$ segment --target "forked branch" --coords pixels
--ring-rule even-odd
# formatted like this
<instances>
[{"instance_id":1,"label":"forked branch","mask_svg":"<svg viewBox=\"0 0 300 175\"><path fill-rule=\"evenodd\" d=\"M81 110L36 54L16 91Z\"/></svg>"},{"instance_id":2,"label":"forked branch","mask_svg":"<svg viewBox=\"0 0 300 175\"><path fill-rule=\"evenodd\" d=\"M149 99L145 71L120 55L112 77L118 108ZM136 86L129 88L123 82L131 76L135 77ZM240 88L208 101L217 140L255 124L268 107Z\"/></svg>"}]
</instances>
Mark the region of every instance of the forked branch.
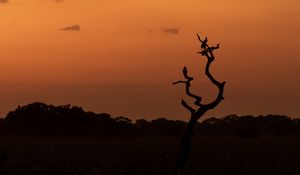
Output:
<instances>
[{"instance_id":1,"label":"forked branch","mask_svg":"<svg viewBox=\"0 0 300 175\"><path fill-rule=\"evenodd\" d=\"M185 84L185 86L186 94L191 97L195 99L195 100L194 104L198 106L199 106L203 105L201 103L202 98L201 97L190 92L191 82L194 78L189 76L188 73L188 71L186 67L184 67L182 71L185 79L186 79L185 81L181 80L173 83L175 85L181 83ZM191 107L182 99L182 103L181 104L189 110L190 110L192 114L194 114L196 110ZM194 110L191 110L192 109Z\"/></svg>"},{"instance_id":2,"label":"forked branch","mask_svg":"<svg viewBox=\"0 0 300 175\"><path fill-rule=\"evenodd\" d=\"M183 99L182 101L182 105L191 112L192 116L196 118L197 120L202 116L198 116L204 112L199 110L201 109L206 111L215 107L224 99L223 95L225 82L220 82L214 78L212 74L210 72L210 68L211 64L215 59L214 53L213 53L215 50L220 48L220 44L218 44L214 46L209 46L208 43L208 38L206 37L202 40L200 36L197 33L197 37L201 44L201 50L197 53L199 53L207 58L207 62L205 68L205 74L212 83L217 87L219 91L216 99L210 103L206 104L201 104L202 97L194 94L190 92L191 82L194 78L188 75L188 71L186 67L183 68L182 72L184 76L185 80L180 80L176 82L173 83L174 85L179 84L185 84L186 94L190 97L194 98L195 100L194 104L198 106L199 107L197 110L188 105Z\"/></svg>"}]
</instances>

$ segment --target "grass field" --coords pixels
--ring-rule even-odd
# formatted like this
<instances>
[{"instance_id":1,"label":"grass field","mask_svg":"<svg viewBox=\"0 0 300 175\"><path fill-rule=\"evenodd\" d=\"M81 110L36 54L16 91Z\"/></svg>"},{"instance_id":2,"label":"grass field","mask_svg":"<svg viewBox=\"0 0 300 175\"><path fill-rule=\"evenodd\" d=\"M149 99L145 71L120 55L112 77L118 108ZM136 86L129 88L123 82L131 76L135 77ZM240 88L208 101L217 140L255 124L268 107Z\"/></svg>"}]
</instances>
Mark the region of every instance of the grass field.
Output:
<instances>
[{"instance_id":1,"label":"grass field","mask_svg":"<svg viewBox=\"0 0 300 175\"><path fill-rule=\"evenodd\" d=\"M178 139L166 137L141 137L133 138L129 137L115 138L63 138L0 138L0 174L3 175L114 175L168 175L175 161L178 148ZM270 137L251 139L247 139L228 137L197 137L194 140L190 159L187 174L192 175L267 175L281 174L279 175L296 175L300 174L300 139L289 137Z\"/></svg>"}]
</instances>

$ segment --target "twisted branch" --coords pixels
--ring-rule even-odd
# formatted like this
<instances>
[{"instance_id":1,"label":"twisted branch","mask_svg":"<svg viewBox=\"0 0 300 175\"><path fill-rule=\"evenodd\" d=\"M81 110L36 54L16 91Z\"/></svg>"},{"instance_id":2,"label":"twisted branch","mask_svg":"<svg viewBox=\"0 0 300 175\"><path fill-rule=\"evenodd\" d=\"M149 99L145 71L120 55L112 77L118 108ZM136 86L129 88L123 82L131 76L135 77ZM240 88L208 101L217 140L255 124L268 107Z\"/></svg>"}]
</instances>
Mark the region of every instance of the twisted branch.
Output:
<instances>
[{"instance_id":1,"label":"twisted branch","mask_svg":"<svg viewBox=\"0 0 300 175\"><path fill-rule=\"evenodd\" d=\"M217 87L219 91L217 96L215 100L214 101L202 106L208 110L215 108L222 100L224 100L223 94L224 92L224 87L226 82L220 82L214 78L212 74L210 72L210 68L211 64L215 59L215 55L214 57L213 51L220 48L220 44L218 44L215 46L210 47L207 43L208 40L207 37L203 40L201 40L200 36L197 34L198 39L201 43L201 49L200 53L205 56L207 57L207 61L205 69L205 74L212 83ZM200 110L199 108L198 112Z\"/></svg>"},{"instance_id":2,"label":"twisted branch","mask_svg":"<svg viewBox=\"0 0 300 175\"><path fill-rule=\"evenodd\" d=\"M180 83L185 84L185 86L186 94L191 97L195 99L195 100L194 104L200 107L202 105L201 102L202 98L201 97L190 92L191 82L191 81L195 79L194 78L189 76L188 73L188 71L186 67L184 67L182 71L185 79L186 79L185 81L181 80L178 81L173 83L173 85L180 84ZM181 104L187 109L191 112L192 115L196 113L195 112L196 110L191 107L182 99L182 100Z\"/></svg>"},{"instance_id":3,"label":"twisted branch","mask_svg":"<svg viewBox=\"0 0 300 175\"><path fill-rule=\"evenodd\" d=\"M184 76L185 80L180 80L176 82L173 83L173 85L180 84L185 84L185 87L186 95L195 99L195 100L194 104L200 107L196 110L190 106L182 99L181 104L187 109L191 112L191 116L197 120L208 110L215 108L224 98L223 96L224 90L225 82L220 82L214 78L212 74L210 73L210 69L211 63L215 60L214 51L215 50L220 48L220 43L215 46L209 46L207 36L203 41L197 33L197 37L201 44L201 49L198 53L206 57L207 58L207 62L205 68L205 74L212 83L217 87L219 91L217 96L215 100L210 103L206 104L201 104L202 97L195 94L191 93L190 89L191 85L191 82L194 78L188 75L188 71L186 67L184 67L182 71Z\"/></svg>"}]
</instances>

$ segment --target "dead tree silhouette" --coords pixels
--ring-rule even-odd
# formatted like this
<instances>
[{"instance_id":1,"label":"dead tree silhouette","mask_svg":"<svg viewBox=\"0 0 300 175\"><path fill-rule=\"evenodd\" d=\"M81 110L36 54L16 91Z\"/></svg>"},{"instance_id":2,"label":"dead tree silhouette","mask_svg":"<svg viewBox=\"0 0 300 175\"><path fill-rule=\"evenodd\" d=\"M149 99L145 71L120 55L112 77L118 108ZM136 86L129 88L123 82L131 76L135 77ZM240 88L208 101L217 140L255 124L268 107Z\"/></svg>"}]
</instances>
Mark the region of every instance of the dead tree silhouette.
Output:
<instances>
[{"instance_id":1,"label":"dead tree silhouette","mask_svg":"<svg viewBox=\"0 0 300 175\"><path fill-rule=\"evenodd\" d=\"M203 41L200 37L198 33L197 35L198 39L201 44L201 49L198 53L207 58L207 62L205 68L205 74L208 78L218 89L218 94L214 101L210 103L206 104L201 103L201 97L190 92L190 88L191 86L191 82L194 78L188 75L188 71L186 67L183 68L182 72L184 76L185 80L181 80L173 83L174 85L179 84L185 84L185 91L187 95L195 100L194 104L198 107L195 109L189 105L188 105L186 101L182 99L181 104L191 113L190 118L187 124L180 141L180 148L178 158L176 164L172 173L174 175L184 175L186 171L186 167L187 161L191 151L191 145L193 134L193 130L195 125L200 118L208 111L215 108L224 98L223 96L224 90L225 82L220 82L214 78L212 74L210 73L210 69L211 63L215 60L214 51L219 48L219 43L215 46L209 46L207 36Z\"/></svg>"}]
</instances>

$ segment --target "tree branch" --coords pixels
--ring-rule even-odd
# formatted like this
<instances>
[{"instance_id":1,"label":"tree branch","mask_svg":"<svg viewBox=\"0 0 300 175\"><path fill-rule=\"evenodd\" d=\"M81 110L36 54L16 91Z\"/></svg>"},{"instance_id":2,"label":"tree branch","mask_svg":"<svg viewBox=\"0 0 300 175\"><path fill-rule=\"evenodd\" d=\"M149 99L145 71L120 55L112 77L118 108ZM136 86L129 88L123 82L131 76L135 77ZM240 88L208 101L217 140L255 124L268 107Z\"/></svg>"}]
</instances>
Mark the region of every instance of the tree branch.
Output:
<instances>
[{"instance_id":1,"label":"tree branch","mask_svg":"<svg viewBox=\"0 0 300 175\"><path fill-rule=\"evenodd\" d=\"M182 99L181 102L182 106L183 106L191 112L191 115L194 115L196 110L189 106L185 101L185 100Z\"/></svg>"},{"instance_id":2,"label":"tree branch","mask_svg":"<svg viewBox=\"0 0 300 175\"><path fill-rule=\"evenodd\" d=\"M201 43L201 50L199 53L207 57L207 62L205 68L205 74L212 83L217 87L219 91L217 96L215 100L209 104L203 105L207 110L215 108L224 98L223 95L224 91L224 87L226 82L220 82L213 77L213 76L210 72L210 67L215 58L213 52L214 50L219 49L220 45L221 44L218 44L215 46L210 47L207 43L207 38L204 39L206 40L201 40L200 36L197 34L198 39Z\"/></svg>"},{"instance_id":3,"label":"tree branch","mask_svg":"<svg viewBox=\"0 0 300 175\"><path fill-rule=\"evenodd\" d=\"M214 46L209 46L208 43L208 38L206 37L202 40L198 33L197 37L201 44L201 49L198 53L206 57L207 58L207 62L205 68L205 74L212 83L213 84L218 88L218 94L215 100L207 104L201 104L201 102L202 98L199 96L192 93L191 93L190 89L191 85L191 82L194 78L188 75L188 71L186 67L183 68L182 72L184 76L185 80L180 80L176 82L173 82L173 85L180 84L185 84L185 91L188 96L194 98L195 100L194 104L200 107L196 110L189 106L183 99L181 104L193 114L191 115L195 114L195 116L191 117L197 120L206 112L206 111L214 108L224 99L223 95L224 91L225 82L220 82L214 78L214 77L210 72L210 67L213 61L215 60L214 51L215 50L220 48L220 44L218 44Z\"/></svg>"},{"instance_id":4,"label":"tree branch","mask_svg":"<svg viewBox=\"0 0 300 175\"><path fill-rule=\"evenodd\" d=\"M201 102L202 98L201 97L194 94L190 92L191 82L194 78L189 76L188 73L188 71L186 67L184 67L182 71L184 76L186 80L187 81L180 80L176 82L173 83L173 85L175 85L181 83L185 84L185 90L187 95L195 99L195 100L194 104L200 107L202 105Z\"/></svg>"}]
</instances>

